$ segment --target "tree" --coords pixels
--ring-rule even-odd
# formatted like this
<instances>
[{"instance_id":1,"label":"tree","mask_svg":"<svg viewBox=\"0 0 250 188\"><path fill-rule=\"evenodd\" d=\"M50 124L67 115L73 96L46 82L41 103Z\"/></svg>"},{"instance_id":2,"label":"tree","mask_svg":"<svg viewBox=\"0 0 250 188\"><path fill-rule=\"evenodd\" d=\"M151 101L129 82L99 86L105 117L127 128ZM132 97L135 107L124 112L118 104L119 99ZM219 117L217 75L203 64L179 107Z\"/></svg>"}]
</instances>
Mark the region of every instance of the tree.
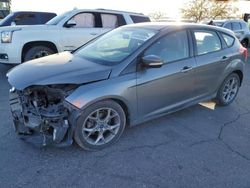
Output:
<instances>
[{"instance_id":1,"label":"tree","mask_svg":"<svg viewBox=\"0 0 250 188\"><path fill-rule=\"evenodd\" d=\"M215 19L232 18L238 10L233 4L232 1L224 2L225 1L206 0L190 0L186 5L185 7L181 9L182 15L184 18L188 19L192 19L196 22L199 22L205 19Z\"/></svg>"},{"instance_id":2,"label":"tree","mask_svg":"<svg viewBox=\"0 0 250 188\"><path fill-rule=\"evenodd\" d=\"M1 0L3 1L0 0L0 9L4 10L2 9L9 10L10 12L11 6L11 0Z\"/></svg>"},{"instance_id":3,"label":"tree","mask_svg":"<svg viewBox=\"0 0 250 188\"><path fill-rule=\"evenodd\" d=\"M158 21L163 18L164 18L165 14L166 13L162 12L158 11L159 12L154 12L149 14L150 19L153 21Z\"/></svg>"}]
</instances>

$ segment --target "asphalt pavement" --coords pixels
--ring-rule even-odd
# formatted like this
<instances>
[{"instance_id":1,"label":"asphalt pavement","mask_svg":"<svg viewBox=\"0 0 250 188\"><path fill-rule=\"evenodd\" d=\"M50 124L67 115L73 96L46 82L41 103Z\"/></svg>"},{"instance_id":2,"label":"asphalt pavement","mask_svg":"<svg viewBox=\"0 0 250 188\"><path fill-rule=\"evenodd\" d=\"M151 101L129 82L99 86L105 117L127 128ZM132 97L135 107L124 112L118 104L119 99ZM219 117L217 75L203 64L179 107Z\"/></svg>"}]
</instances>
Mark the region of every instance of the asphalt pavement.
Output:
<instances>
[{"instance_id":1,"label":"asphalt pavement","mask_svg":"<svg viewBox=\"0 0 250 188\"><path fill-rule=\"evenodd\" d=\"M186 109L126 130L118 143L101 151L93 152L88 152L81 149L76 145L65 148L55 148L51 147L37 148L18 139L13 130L8 99L8 92L10 87L7 82L5 75L10 66L0 65L0 187L4 188L13 187L23 187L27 188L42 187L85 187L110 187L128 188L139 187L145 188L158 187L173 187L178 188L195 187L199 188L214 187L233 187L246 188L250 187L250 62L246 66L244 81L236 101L227 107L216 107L214 111L199 104Z\"/></svg>"}]
</instances>

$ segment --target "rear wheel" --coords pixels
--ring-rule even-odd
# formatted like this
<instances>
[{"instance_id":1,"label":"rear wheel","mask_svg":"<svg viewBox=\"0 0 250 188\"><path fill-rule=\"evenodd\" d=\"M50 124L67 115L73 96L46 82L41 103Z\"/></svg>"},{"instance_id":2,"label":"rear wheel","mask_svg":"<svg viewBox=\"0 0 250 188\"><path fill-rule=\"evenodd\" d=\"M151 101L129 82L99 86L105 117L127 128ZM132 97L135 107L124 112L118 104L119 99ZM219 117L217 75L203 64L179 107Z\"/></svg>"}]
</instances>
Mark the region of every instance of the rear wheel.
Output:
<instances>
[{"instance_id":1,"label":"rear wheel","mask_svg":"<svg viewBox=\"0 0 250 188\"><path fill-rule=\"evenodd\" d=\"M249 43L247 39L243 39L241 42L242 46L246 48L248 48L248 43Z\"/></svg>"},{"instance_id":2,"label":"rear wheel","mask_svg":"<svg viewBox=\"0 0 250 188\"><path fill-rule=\"evenodd\" d=\"M55 53L52 49L45 46L36 46L31 48L27 51L27 52L24 57L24 61L27 61L43 57L50 55Z\"/></svg>"},{"instance_id":3,"label":"rear wheel","mask_svg":"<svg viewBox=\"0 0 250 188\"><path fill-rule=\"evenodd\" d=\"M77 126L74 135L75 140L78 145L84 149L89 150L97 150L102 149L114 143L119 139L123 132L126 124L126 117L124 112L121 106L117 103L111 100L101 101L94 104L85 109L82 114L79 118L77 122Z\"/></svg>"},{"instance_id":4,"label":"rear wheel","mask_svg":"<svg viewBox=\"0 0 250 188\"><path fill-rule=\"evenodd\" d=\"M220 88L217 95L217 98L216 98L219 105L224 106L228 105L233 102L237 95L239 90L240 84L240 80L238 75L234 73L230 75L225 79Z\"/></svg>"}]
</instances>

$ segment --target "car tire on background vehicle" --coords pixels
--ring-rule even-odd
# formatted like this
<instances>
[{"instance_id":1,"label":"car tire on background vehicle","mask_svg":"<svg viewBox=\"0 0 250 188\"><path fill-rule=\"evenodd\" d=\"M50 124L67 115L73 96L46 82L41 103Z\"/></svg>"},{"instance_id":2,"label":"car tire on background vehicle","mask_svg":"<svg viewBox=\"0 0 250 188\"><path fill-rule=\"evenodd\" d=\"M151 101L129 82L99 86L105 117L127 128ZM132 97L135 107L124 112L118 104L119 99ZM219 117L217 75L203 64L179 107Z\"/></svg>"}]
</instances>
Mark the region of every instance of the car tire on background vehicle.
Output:
<instances>
[{"instance_id":1,"label":"car tire on background vehicle","mask_svg":"<svg viewBox=\"0 0 250 188\"><path fill-rule=\"evenodd\" d=\"M242 46L246 48L248 48L248 43L249 43L247 39L243 39L241 42Z\"/></svg>"},{"instance_id":2,"label":"car tire on background vehicle","mask_svg":"<svg viewBox=\"0 0 250 188\"><path fill-rule=\"evenodd\" d=\"M217 95L216 100L218 105L222 106L226 106L232 103L236 97L238 93L240 85L240 79L238 75L234 73L232 73L225 79L220 87L218 92Z\"/></svg>"},{"instance_id":3,"label":"car tire on background vehicle","mask_svg":"<svg viewBox=\"0 0 250 188\"><path fill-rule=\"evenodd\" d=\"M37 46L30 48L26 53L24 57L24 62L35 59L47 56L56 53L53 50L45 46Z\"/></svg>"},{"instance_id":4,"label":"car tire on background vehicle","mask_svg":"<svg viewBox=\"0 0 250 188\"><path fill-rule=\"evenodd\" d=\"M126 117L125 113L123 109L119 104L112 100L104 100L106 101L101 101L93 104L82 111L82 115L78 118L77 125L76 130L75 128L74 138L77 144L82 148L88 150L99 150L104 148L114 143L119 139L123 132L125 128L126 124Z\"/></svg>"}]
</instances>

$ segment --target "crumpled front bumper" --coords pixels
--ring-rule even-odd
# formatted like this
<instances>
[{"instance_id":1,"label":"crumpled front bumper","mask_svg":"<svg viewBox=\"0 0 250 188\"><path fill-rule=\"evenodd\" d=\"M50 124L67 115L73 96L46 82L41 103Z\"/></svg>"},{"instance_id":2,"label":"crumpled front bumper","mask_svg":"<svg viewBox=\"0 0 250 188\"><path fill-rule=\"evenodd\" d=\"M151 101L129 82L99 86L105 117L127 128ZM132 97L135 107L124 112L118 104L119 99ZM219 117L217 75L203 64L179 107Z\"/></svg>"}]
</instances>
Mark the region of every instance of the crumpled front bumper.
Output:
<instances>
[{"instance_id":1,"label":"crumpled front bumper","mask_svg":"<svg viewBox=\"0 0 250 188\"><path fill-rule=\"evenodd\" d=\"M60 108L64 108L63 112L60 114L53 112L56 110L52 109L49 113L44 112L41 116L41 114L38 115L28 111L22 102L22 97L15 92L11 91L10 94L10 105L13 118L13 122L15 131L21 139L40 147L48 145L54 145L59 147L72 145L73 141L73 135L79 111L77 108L65 101L61 104ZM57 106L53 107L57 109Z\"/></svg>"}]
</instances>

